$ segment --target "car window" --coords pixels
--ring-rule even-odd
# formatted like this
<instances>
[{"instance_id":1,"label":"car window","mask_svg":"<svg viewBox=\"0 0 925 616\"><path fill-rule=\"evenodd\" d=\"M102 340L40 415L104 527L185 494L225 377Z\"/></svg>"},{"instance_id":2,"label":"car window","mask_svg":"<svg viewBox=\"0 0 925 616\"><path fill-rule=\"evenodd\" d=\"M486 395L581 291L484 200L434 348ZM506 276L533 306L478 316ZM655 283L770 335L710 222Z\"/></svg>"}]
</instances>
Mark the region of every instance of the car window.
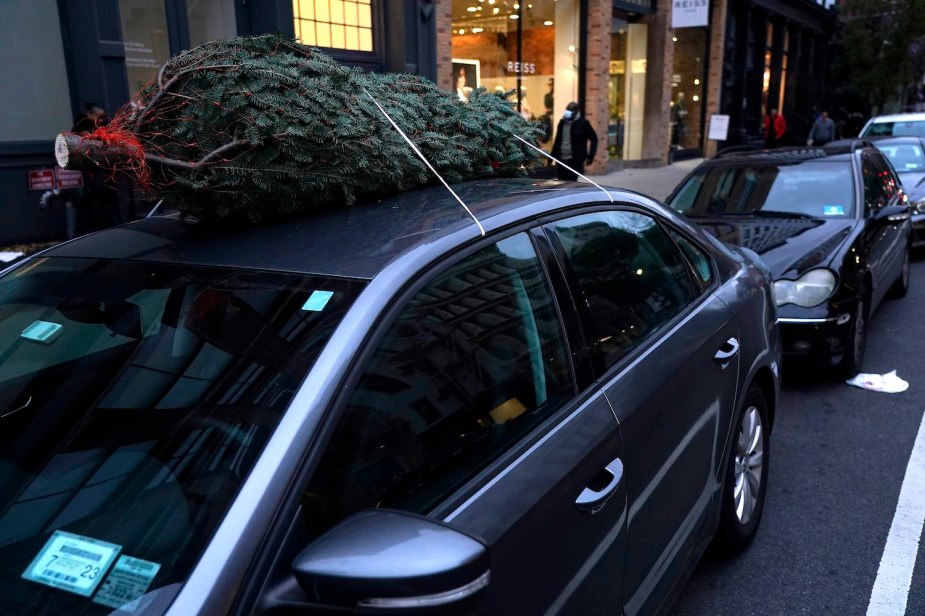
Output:
<instances>
[{"instance_id":1,"label":"car window","mask_svg":"<svg viewBox=\"0 0 925 616\"><path fill-rule=\"evenodd\" d=\"M783 214L817 217L850 217L854 215L854 196L851 167L846 163L823 161L808 161L796 164L752 163L710 166L702 168L687 180L687 185L699 186L694 199L689 198L690 192L685 185L668 204L678 211L694 217L779 215Z\"/></svg>"},{"instance_id":2,"label":"car window","mask_svg":"<svg viewBox=\"0 0 925 616\"><path fill-rule=\"evenodd\" d=\"M860 137L887 136L925 136L925 121L921 120L906 120L904 121L899 121L879 122L871 123Z\"/></svg>"},{"instance_id":3,"label":"car window","mask_svg":"<svg viewBox=\"0 0 925 616\"><path fill-rule=\"evenodd\" d=\"M918 143L884 143L876 142L877 148L883 152L889 159L896 171L901 174L911 172L917 173L925 171L925 153L922 148Z\"/></svg>"},{"instance_id":4,"label":"car window","mask_svg":"<svg viewBox=\"0 0 925 616\"><path fill-rule=\"evenodd\" d=\"M704 288L709 286L713 278L711 263L709 257L701 250L683 236L673 230L669 230L669 234L674 239L693 267L694 271Z\"/></svg>"},{"instance_id":5,"label":"car window","mask_svg":"<svg viewBox=\"0 0 925 616\"><path fill-rule=\"evenodd\" d=\"M899 190L899 182L886 160L880 155L872 152L862 154L862 172L865 189L865 205L868 210L878 209L888 204Z\"/></svg>"},{"instance_id":6,"label":"car window","mask_svg":"<svg viewBox=\"0 0 925 616\"><path fill-rule=\"evenodd\" d=\"M606 366L611 366L631 350L653 335L693 301L695 294L688 270L677 247L657 222L651 217L636 212L596 212L554 222L549 227L559 240L587 303L595 329L594 344Z\"/></svg>"},{"instance_id":7,"label":"car window","mask_svg":"<svg viewBox=\"0 0 925 616\"><path fill-rule=\"evenodd\" d=\"M347 400L339 423L307 492L307 521L317 533L351 513L371 507L391 507L418 512L426 512L514 444L565 402L572 393L572 380L565 343L547 283L528 235L521 233L475 253L430 282L404 306L375 349Z\"/></svg>"},{"instance_id":8,"label":"car window","mask_svg":"<svg viewBox=\"0 0 925 616\"><path fill-rule=\"evenodd\" d=\"M302 380L364 283L327 277L87 259L50 258L27 264L0 279L0 577L0 613L107 614L156 589L176 587L186 578L257 459Z\"/></svg>"}]
</instances>

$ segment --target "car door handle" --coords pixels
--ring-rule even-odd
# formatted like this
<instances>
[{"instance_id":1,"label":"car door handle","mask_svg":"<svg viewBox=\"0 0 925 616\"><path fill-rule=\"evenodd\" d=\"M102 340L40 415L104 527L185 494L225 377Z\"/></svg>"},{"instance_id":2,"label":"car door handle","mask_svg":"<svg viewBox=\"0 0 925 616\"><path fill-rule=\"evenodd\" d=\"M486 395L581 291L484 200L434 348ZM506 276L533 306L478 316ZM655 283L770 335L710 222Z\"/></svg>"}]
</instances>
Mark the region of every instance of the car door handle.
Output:
<instances>
[{"instance_id":1,"label":"car door handle","mask_svg":"<svg viewBox=\"0 0 925 616\"><path fill-rule=\"evenodd\" d=\"M590 485L583 490L575 502L576 507L582 511L588 511L593 514L601 510L610 498L615 494L623 475L623 465L621 459L617 458L605 467L594 479ZM606 484L600 489L594 489L602 483Z\"/></svg>"},{"instance_id":2,"label":"car door handle","mask_svg":"<svg viewBox=\"0 0 925 616\"><path fill-rule=\"evenodd\" d=\"M720 364L726 364L739 352L739 341L734 337L730 337L716 353L714 356L715 361Z\"/></svg>"}]
</instances>

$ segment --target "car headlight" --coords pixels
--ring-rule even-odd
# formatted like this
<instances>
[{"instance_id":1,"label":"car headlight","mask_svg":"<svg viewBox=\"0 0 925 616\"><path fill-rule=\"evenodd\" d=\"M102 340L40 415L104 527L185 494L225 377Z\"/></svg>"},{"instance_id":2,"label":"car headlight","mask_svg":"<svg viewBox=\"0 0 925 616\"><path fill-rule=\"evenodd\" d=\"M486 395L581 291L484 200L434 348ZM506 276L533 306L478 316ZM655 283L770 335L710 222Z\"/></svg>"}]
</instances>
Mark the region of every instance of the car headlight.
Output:
<instances>
[{"instance_id":1,"label":"car headlight","mask_svg":"<svg viewBox=\"0 0 925 616\"><path fill-rule=\"evenodd\" d=\"M812 307L820 304L829 298L834 291L836 283L836 275L828 269L815 269L809 271L797 280L778 280L774 282L774 287L777 307L787 304L793 304L804 307Z\"/></svg>"}]
</instances>

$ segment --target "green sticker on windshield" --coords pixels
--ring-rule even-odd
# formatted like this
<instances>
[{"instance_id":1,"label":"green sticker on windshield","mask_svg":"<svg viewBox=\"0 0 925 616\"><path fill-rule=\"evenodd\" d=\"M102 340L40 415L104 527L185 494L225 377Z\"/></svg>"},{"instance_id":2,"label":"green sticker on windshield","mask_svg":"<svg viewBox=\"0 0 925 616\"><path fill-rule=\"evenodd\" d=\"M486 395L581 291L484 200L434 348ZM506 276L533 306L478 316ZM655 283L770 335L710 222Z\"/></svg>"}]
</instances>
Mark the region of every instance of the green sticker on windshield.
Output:
<instances>
[{"instance_id":1,"label":"green sticker on windshield","mask_svg":"<svg viewBox=\"0 0 925 616\"><path fill-rule=\"evenodd\" d=\"M823 214L826 216L835 216L844 215L844 207L839 205L823 205Z\"/></svg>"},{"instance_id":2,"label":"green sticker on windshield","mask_svg":"<svg viewBox=\"0 0 925 616\"><path fill-rule=\"evenodd\" d=\"M334 293L330 291L325 291L315 290L310 296L303 306L301 310L319 312L323 310L332 297Z\"/></svg>"},{"instance_id":3,"label":"green sticker on windshield","mask_svg":"<svg viewBox=\"0 0 925 616\"><path fill-rule=\"evenodd\" d=\"M122 546L62 531L56 531L21 576L25 579L84 596L90 596L102 580L105 573L121 550Z\"/></svg>"}]
</instances>

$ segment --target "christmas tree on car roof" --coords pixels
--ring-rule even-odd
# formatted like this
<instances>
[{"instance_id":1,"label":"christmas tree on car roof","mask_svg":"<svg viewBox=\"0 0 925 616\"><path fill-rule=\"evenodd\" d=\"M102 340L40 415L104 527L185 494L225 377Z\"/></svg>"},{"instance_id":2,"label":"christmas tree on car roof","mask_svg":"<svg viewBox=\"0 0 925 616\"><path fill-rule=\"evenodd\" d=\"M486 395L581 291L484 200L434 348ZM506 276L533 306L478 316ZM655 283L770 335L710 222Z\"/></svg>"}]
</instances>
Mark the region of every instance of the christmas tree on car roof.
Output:
<instances>
[{"instance_id":1,"label":"christmas tree on car roof","mask_svg":"<svg viewBox=\"0 0 925 616\"><path fill-rule=\"evenodd\" d=\"M367 73L341 65L325 54L274 34L210 42L170 59L134 102L119 112L108 125L83 134L60 134L55 149L60 164L69 168L101 168L132 175L153 197L175 202L183 215L204 219L224 218L257 220L287 212L344 205L429 184L438 181L376 105L381 106L447 182L521 175L537 160L537 153L513 135L535 144L542 130L516 113L506 97L477 90L466 104L421 76Z\"/></svg>"}]
</instances>

